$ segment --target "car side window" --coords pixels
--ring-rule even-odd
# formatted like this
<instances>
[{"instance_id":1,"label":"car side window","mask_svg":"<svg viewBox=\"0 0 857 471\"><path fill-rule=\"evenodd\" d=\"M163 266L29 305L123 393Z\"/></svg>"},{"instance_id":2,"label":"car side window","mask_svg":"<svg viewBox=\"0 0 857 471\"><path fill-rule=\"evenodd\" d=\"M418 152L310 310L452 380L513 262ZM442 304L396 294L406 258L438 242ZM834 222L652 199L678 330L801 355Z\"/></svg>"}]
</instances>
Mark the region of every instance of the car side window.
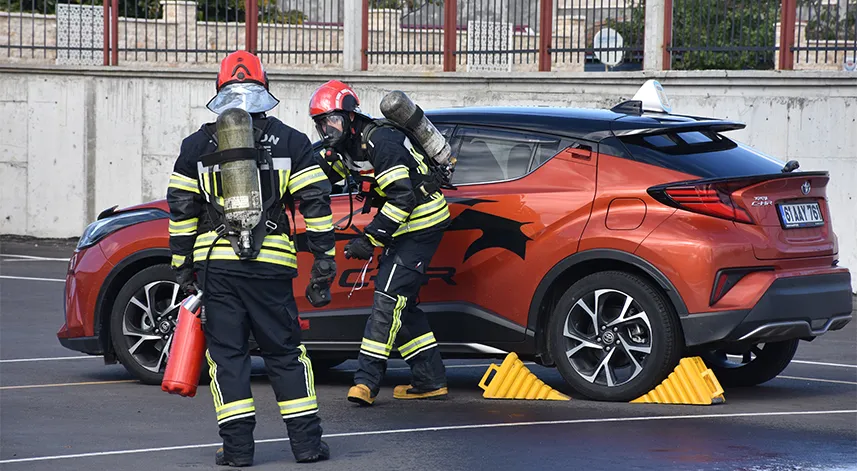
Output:
<instances>
[{"instance_id":1,"label":"car side window","mask_svg":"<svg viewBox=\"0 0 857 471\"><path fill-rule=\"evenodd\" d=\"M451 142L458 160L453 178L453 184L483 183L507 180L524 176L533 166L534 158L546 159L555 154L560 141L559 139L530 133L472 127L458 127Z\"/></svg>"}]
</instances>

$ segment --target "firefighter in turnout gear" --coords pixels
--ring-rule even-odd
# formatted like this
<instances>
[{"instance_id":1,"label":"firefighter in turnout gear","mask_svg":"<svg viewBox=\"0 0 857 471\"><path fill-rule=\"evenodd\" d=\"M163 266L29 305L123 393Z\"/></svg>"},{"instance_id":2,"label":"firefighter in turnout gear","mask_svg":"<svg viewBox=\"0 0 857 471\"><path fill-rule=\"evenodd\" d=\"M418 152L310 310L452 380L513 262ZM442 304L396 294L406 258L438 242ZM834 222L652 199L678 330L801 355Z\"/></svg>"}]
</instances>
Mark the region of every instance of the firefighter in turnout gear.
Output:
<instances>
[{"instance_id":1,"label":"firefighter in turnout gear","mask_svg":"<svg viewBox=\"0 0 857 471\"><path fill-rule=\"evenodd\" d=\"M445 198L439 188L428 185L430 172L424 157L401 130L374 120L361 112L357 93L344 83L333 80L316 89L310 100L310 112L324 145L325 171L333 182L354 179L360 186L359 199L364 198L364 213L371 207L380 208L361 236L351 239L344 248L346 258L356 258L370 263L376 247L381 249L372 310L365 327L358 358L358 368L347 397L349 401L362 405L371 405L378 394L389 356L395 347L411 369L412 384L395 386L394 397L400 399L446 398L448 392L444 365L426 315L415 304L430 262L450 221L450 215Z\"/></svg>"},{"instance_id":2,"label":"firefighter in turnout gear","mask_svg":"<svg viewBox=\"0 0 857 471\"><path fill-rule=\"evenodd\" d=\"M217 79L217 93L207 107L219 116L217 122L208 124L184 139L168 185L167 198L170 209L169 242L177 280L185 292L202 291L204 328L215 413L223 445L214 456L217 465L252 466L254 451L255 406L250 383L249 333L260 348L290 441L292 451L297 462L313 462L329 458L329 449L322 436L312 365L302 341L292 282L297 273L296 250L287 213L294 215L296 205L306 221L308 245L315 259L310 275L314 283L329 286L335 275L335 244L330 203L331 184L319 165L308 137L265 113L279 103L268 91L268 79L257 56L241 50L224 58ZM238 227L242 222L251 221L247 227Z\"/></svg>"}]
</instances>

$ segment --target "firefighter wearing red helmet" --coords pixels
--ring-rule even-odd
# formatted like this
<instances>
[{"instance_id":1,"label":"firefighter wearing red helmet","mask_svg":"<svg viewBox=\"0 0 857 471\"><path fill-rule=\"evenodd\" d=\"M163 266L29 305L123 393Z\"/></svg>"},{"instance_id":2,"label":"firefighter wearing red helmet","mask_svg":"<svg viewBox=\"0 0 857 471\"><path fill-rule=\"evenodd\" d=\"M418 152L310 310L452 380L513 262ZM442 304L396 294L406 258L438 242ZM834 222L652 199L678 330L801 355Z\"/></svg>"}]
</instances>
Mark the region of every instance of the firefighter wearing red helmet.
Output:
<instances>
[{"instance_id":1,"label":"firefighter wearing red helmet","mask_svg":"<svg viewBox=\"0 0 857 471\"><path fill-rule=\"evenodd\" d=\"M401 130L375 122L360 110L358 97L352 88L334 79L320 86L310 98L310 113L326 149L321 153L328 157L325 171L333 181L354 179L360 184L366 212L372 207L380 208L363 234L350 240L344 248L345 257L371 261L376 248L382 248L376 280L373 307L365 327L358 358L358 368L347 396L349 401L362 405L373 405L386 370L388 357L395 346L411 368L412 384L396 386L392 394L399 399L426 399L445 398L448 394L445 369L426 315L415 304L428 266L451 219L447 203L439 188L416 192L428 178L430 171L423 157Z\"/></svg>"},{"instance_id":2,"label":"firefighter wearing red helmet","mask_svg":"<svg viewBox=\"0 0 857 471\"><path fill-rule=\"evenodd\" d=\"M329 458L329 447L323 442L311 362L301 341L301 331L291 282L297 273L297 259L286 210L294 211L295 200L307 224L308 245L315 258L311 273L312 282L329 285L335 275L335 244L330 203L331 184L321 169L308 136L265 114L279 103L268 89L268 79L257 56L241 50L230 54L222 61L216 84L217 93L206 106L219 117L217 123L208 123L183 140L168 186L167 199L170 208L169 241L177 281L186 293L202 292L211 393L223 446L214 455L217 465L252 466L254 455L255 406L250 381L249 336L251 332L261 351L289 437L291 449L297 462L313 462ZM230 192L239 185L227 185L233 179L257 182L256 202L261 219L252 229L253 246L239 249L230 226ZM239 116L247 126L226 128L224 116ZM236 177L230 166L240 158L245 162L245 174ZM238 136L256 147L228 146Z\"/></svg>"}]
</instances>

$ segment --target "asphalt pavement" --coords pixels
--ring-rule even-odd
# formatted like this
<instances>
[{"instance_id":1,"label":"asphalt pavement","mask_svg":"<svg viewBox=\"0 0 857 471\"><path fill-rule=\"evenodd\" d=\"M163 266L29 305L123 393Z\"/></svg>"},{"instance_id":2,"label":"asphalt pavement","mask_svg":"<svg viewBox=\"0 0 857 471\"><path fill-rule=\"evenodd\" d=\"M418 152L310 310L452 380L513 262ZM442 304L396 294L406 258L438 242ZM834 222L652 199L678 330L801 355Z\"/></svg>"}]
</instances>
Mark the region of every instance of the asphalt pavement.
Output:
<instances>
[{"instance_id":1,"label":"asphalt pavement","mask_svg":"<svg viewBox=\"0 0 857 471\"><path fill-rule=\"evenodd\" d=\"M384 390L373 408L360 408L344 400L355 364L349 361L328 372L316 372L316 384L325 434L332 451L331 461L308 465L295 465L270 385L257 358L252 386L257 409L255 469L372 470L606 470L611 469L764 470L857 470L857 321L810 343L802 341L795 360L781 376L759 387L725 390L726 403L707 407L595 402L576 397L569 401L506 401L483 399L477 384L491 360L447 360L451 396L447 401L407 402L392 399L392 386L408 382L408 371L403 361L392 361ZM102 360L64 349L55 336L63 321L62 280L73 245L62 241L0 242L0 470L149 470L228 469L214 465L213 454L220 442L209 389L203 385L195 398L182 398L136 382L120 365L104 365ZM557 370L528 365L536 375L550 385L567 392Z\"/></svg>"}]
</instances>

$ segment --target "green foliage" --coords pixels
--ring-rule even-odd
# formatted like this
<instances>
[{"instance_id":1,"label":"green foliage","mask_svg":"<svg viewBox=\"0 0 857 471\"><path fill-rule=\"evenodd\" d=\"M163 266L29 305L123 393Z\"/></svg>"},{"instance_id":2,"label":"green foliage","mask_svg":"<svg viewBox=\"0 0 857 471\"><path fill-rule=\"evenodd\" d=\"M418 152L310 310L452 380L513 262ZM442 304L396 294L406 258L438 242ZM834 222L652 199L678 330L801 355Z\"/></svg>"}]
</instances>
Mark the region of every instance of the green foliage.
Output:
<instances>
[{"instance_id":1,"label":"green foliage","mask_svg":"<svg viewBox=\"0 0 857 471\"><path fill-rule=\"evenodd\" d=\"M702 50L674 52L673 68L686 70L713 69L739 70L744 69L774 69L775 24L779 19L780 0L676 0L674 4L673 23L673 47L682 48L707 48L716 50ZM761 47L770 49L759 51L740 50L722 51L715 48L743 48Z\"/></svg>"},{"instance_id":2,"label":"green foliage","mask_svg":"<svg viewBox=\"0 0 857 471\"><path fill-rule=\"evenodd\" d=\"M822 4L819 0L798 0L798 15L808 17L805 32L808 40L857 40L857 5L848 5L847 11L843 9L841 17L835 5Z\"/></svg>"},{"instance_id":3,"label":"green foliage","mask_svg":"<svg viewBox=\"0 0 857 471\"><path fill-rule=\"evenodd\" d=\"M628 15L623 19L619 19L609 18L604 22L604 26L616 30L623 39L623 44L625 48L643 48L645 24L645 0L641 0L635 4ZM623 61L627 63L640 62L641 59L632 58L630 52L625 52Z\"/></svg>"},{"instance_id":4,"label":"green foliage","mask_svg":"<svg viewBox=\"0 0 857 471\"><path fill-rule=\"evenodd\" d=\"M52 15L56 13L56 4L66 4L83 5L100 7L104 4L102 0L65 0L58 2L55 0L16 0L6 1L0 0L0 11L20 12ZM159 0L119 0L118 4L119 16L138 18L157 18L160 14L160 7Z\"/></svg>"},{"instance_id":5,"label":"green foliage","mask_svg":"<svg viewBox=\"0 0 857 471\"><path fill-rule=\"evenodd\" d=\"M709 49L689 51L673 51L672 68L678 70L720 69L732 70L751 69L770 69L774 68L775 24L779 19L781 0L673 0L672 47L683 49ZM645 5L636 5L629 17L622 21L611 20L605 23L623 36L625 47L642 46L645 27ZM766 48L769 50L723 50L729 48Z\"/></svg>"}]
</instances>

